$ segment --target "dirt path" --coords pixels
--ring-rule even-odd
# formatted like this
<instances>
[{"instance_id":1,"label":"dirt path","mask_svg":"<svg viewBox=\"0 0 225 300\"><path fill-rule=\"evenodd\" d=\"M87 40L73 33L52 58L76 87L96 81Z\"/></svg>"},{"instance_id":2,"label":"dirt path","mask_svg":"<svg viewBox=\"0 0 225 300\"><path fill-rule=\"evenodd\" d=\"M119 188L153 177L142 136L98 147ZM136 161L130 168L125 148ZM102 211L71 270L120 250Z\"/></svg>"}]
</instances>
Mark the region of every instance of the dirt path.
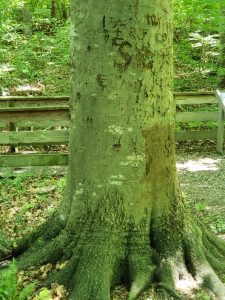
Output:
<instances>
[{"instance_id":1,"label":"dirt path","mask_svg":"<svg viewBox=\"0 0 225 300\"><path fill-rule=\"evenodd\" d=\"M177 151L177 167L182 191L186 200L195 214L200 217L202 221L216 233L224 235L225 233L225 154L221 155L216 152L216 148L214 143L188 143L178 144Z\"/></svg>"}]
</instances>

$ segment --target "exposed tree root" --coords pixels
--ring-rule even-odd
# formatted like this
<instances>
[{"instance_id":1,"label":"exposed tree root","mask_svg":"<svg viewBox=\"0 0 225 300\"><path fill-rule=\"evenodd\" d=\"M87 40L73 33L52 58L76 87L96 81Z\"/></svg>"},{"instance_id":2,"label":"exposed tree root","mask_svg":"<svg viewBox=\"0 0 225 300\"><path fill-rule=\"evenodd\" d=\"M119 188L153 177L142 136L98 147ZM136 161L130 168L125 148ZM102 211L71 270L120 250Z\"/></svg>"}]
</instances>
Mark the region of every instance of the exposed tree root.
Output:
<instances>
[{"instance_id":1,"label":"exposed tree root","mask_svg":"<svg viewBox=\"0 0 225 300\"><path fill-rule=\"evenodd\" d=\"M24 238L17 241L17 247L13 249L12 248L12 253L14 256L18 256L20 254L24 252L29 248L32 248L32 244L37 242L40 237L41 241L45 242L50 240L57 236L64 227L65 225L65 221L61 220L58 215L58 213L55 213L45 222L41 225L29 235L24 237Z\"/></svg>"},{"instance_id":2,"label":"exposed tree root","mask_svg":"<svg viewBox=\"0 0 225 300\"><path fill-rule=\"evenodd\" d=\"M128 299L131 300L137 299L138 296L149 287L153 280L153 276L155 267L153 266L152 259L152 251L149 246L150 244L149 235L143 234L143 232L135 231L129 235L127 261L129 274L130 290Z\"/></svg>"},{"instance_id":3,"label":"exposed tree root","mask_svg":"<svg viewBox=\"0 0 225 300\"><path fill-rule=\"evenodd\" d=\"M139 295L151 286L155 284L160 293L167 295L176 299L183 299L178 293L184 289L189 293L193 289L203 286L211 290L219 300L225 300L225 288L218 276L225 274L225 243L214 236L205 229L191 222L184 228L182 238L179 234L172 238L168 235L166 240L158 241L161 233L154 229L150 233L156 235L150 242L149 228L144 227L140 230L130 227L124 234L124 229L120 231L114 227L104 226L98 226L92 222L86 222L79 234L74 234L74 230L69 230L61 224L55 221L56 227L48 232L49 222L44 225L35 233L21 242L13 252L18 261L18 268L26 268L42 264L68 260L63 269L52 272L44 284L55 282L65 285L70 291L69 299L74 300L109 300L111 290L115 284L128 283L130 290L128 300L138 299ZM175 247L170 247L171 243L175 239L177 243Z\"/></svg>"},{"instance_id":4,"label":"exposed tree root","mask_svg":"<svg viewBox=\"0 0 225 300\"><path fill-rule=\"evenodd\" d=\"M28 269L31 266L35 266L42 265L48 263L55 263L59 260L61 259L65 245L67 245L69 241L69 237L62 233L60 235L49 241L44 241L40 239L33 243L32 246L27 249L24 253L20 255L20 259L18 261L18 268Z\"/></svg>"}]
</instances>

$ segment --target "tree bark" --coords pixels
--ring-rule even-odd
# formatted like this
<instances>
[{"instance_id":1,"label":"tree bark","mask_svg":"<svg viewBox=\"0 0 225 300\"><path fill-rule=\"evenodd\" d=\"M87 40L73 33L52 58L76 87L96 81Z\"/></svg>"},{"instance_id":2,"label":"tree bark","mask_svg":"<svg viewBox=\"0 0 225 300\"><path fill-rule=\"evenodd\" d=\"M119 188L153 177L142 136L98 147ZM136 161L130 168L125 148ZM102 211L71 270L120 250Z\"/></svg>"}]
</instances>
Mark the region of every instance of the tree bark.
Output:
<instances>
[{"instance_id":1,"label":"tree bark","mask_svg":"<svg viewBox=\"0 0 225 300\"><path fill-rule=\"evenodd\" d=\"M51 18L56 18L56 0L51 0Z\"/></svg>"},{"instance_id":2,"label":"tree bark","mask_svg":"<svg viewBox=\"0 0 225 300\"><path fill-rule=\"evenodd\" d=\"M72 26L71 30L72 52L71 126L69 152L69 165L66 194L62 203L55 215L30 236L22 240L12 254L19 258L18 264L20 268L57 261L68 261L66 267L56 274L52 274L48 282L59 282L65 284L70 290L70 300L109 300L112 287L123 282L129 286L129 300L134 300L155 281L160 288L176 295L174 291L186 282L207 285L217 296L220 300L225 299L225 289L217 274L224 271L225 244L215 238L189 215L185 207L179 188L175 166L174 127L175 104L172 95L172 0L135 0L113 1L99 0L97 5L93 0L72 1Z\"/></svg>"},{"instance_id":3,"label":"tree bark","mask_svg":"<svg viewBox=\"0 0 225 300\"><path fill-rule=\"evenodd\" d=\"M32 35L32 13L30 9L28 4L26 3L24 3L22 10L23 19L24 27L24 33L27 37L31 37Z\"/></svg>"},{"instance_id":4,"label":"tree bark","mask_svg":"<svg viewBox=\"0 0 225 300\"><path fill-rule=\"evenodd\" d=\"M62 2L61 5L61 10L60 8L61 12L61 19L65 21L68 19L68 15L65 3L66 2Z\"/></svg>"},{"instance_id":5,"label":"tree bark","mask_svg":"<svg viewBox=\"0 0 225 300\"><path fill-rule=\"evenodd\" d=\"M221 5L221 18L220 35L220 45L221 49L220 54L220 67L219 86L221 89L225 89L225 5Z\"/></svg>"}]
</instances>

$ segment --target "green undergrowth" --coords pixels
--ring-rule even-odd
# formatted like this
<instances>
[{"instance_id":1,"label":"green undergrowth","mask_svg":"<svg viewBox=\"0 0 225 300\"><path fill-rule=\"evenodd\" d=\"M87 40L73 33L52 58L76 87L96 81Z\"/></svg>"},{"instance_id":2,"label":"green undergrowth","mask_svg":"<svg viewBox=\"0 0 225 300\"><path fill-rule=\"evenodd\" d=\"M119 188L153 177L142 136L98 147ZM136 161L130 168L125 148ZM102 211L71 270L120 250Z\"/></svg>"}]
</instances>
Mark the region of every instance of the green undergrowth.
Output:
<instances>
[{"instance_id":1,"label":"green undergrowth","mask_svg":"<svg viewBox=\"0 0 225 300\"><path fill-rule=\"evenodd\" d=\"M220 235L225 235L225 223L224 212L224 208L221 208L218 204L215 203L211 208L207 200L201 200L201 199L196 203L190 203L191 208L195 213L195 214L199 219L203 220L204 224L214 232L215 234Z\"/></svg>"},{"instance_id":2,"label":"green undergrowth","mask_svg":"<svg viewBox=\"0 0 225 300\"><path fill-rule=\"evenodd\" d=\"M69 78L70 74L69 59L69 22L55 25L54 29L50 34L43 31L35 31L30 38L21 33L16 24L7 25L2 35L0 33L0 83L2 91L0 91L4 95L60 95L69 94L69 89L70 82Z\"/></svg>"},{"instance_id":3,"label":"green undergrowth","mask_svg":"<svg viewBox=\"0 0 225 300\"><path fill-rule=\"evenodd\" d=\"M61 286L56 283L52 284L51 288L38 288L38 282L45 278L46 278L48 272L53 267L48 265L43 266L39 269L31 269L27 271L18 271L17 268L16 261L14 260L12 261L7 269L0 270L0 300L47 300L53 300L51 299L60 300L65 300L67 296L67 292L65 288Z\"/></svg>"},{"instance_id":4,"label":"green undergrowth","mask_svg":"<svg viewBox=\"0 0 225 300\"><path fill-rule=\"evenodd\" d=\"M1 216L0 223L0 247L7 255L7 246L12 245L12 241L25 235L32 231L35 227L46 220L56 209L62 197L65 185L65 178L61 175L52 175L47 172L35 177L30 171L20 175L16 175L12 173L8 173L5 177L0 178L0 212ZM6 272L1 275L2 271L0 271L0 277L5 279L0 281L0 300L21 300L30 299L37 300L66 299L67 292L63 287L56 284L49 288L36 289L36 283L46 278L48 272L53 266L46 265L38 269L32 269L28 271L17 272L15 260ZM16 246L15 241L12 246ZM22 295L26 295L25 299Z\"/></svg>"},{"instance_id":5,"label":"green undergrowth","mask_svg":"<svg viewBox=\"0 0 225 300\"><path fill-rule=\"evenodd\" d=\"M224 71L220 65L220 48L219 39L221 19L220 8L220 1L179 0L181 1L174 1L174 43L175 81L174 79L175 90L184 91L213 90L217 89L220 74Z\"/></svg>"},{"instance_id":6,"label":"green undergrowth","mask_svg":"<svg viewBox=\"0 0 225 300\"><path fill-rule=\"evenodd\" d=\"M10 265L8 269L2 270L0 273L0 299L3 300L25 300L27 299L34 294L35 287L35 283L32 283L28 284L24 287L20 287L17 278L17 270L16 263L14 260Z\"/></svg>"},{"instance_id":7,"label":"green undergrowth","mask_svg":"<svg viewBox=\"0 0 225 300\"><path fill-rule=\"evenodd\" d=\"M217 122L213 121L203 121L199 122L195 121L191 121L187 122L177 122L176 125L176 132L183 131L194 130L192 131L199 130L217 130Z\"/></svg>"},{"instance_id":8,"label":"green undergrowth","mask_svg":"<svg viewBox=\"0 0 225 300\"><path fill-rule=\"evenodd\" d=\"M55 210L62 197L63 190L65 185L65 181L64 177L57 175L52 176L47 172L37 176L33 176L32 173L26 173L10 177L4 177L0 178L0 211L1 215L0 224L0 228L4 229L4 236L8 239L13 239L18 238L30 232L38 225L48 218ZM1 230L1 236L3 236L3 230Z\"/></svg>"},{"instance_id":9,"label":"green undergrowth","mask_svg":"<svg viewBox=\"0 0 225 300\"><path fill-rule=\"evenodd\" d=\"M16 10L0 22L0 85L3 93L14 95L27 94L56 95L65 94L69 94L70 86L70 68L69 51L70 37L69 33L70 21L61 21L50 17L49 13L42 9L37 9L32 24L32 35L28 36L24 34L23 23ZM174 86L176 91L214 90L217 88L220 74L225 71L220 67L219 55L220 51L219 40L219 24L220 24L218 3L208 7L203 5L202 1L197 0L183 1L175 1L174 11ZM199 9L193 10L192 6Z\"/></svg>"}]
</instances>

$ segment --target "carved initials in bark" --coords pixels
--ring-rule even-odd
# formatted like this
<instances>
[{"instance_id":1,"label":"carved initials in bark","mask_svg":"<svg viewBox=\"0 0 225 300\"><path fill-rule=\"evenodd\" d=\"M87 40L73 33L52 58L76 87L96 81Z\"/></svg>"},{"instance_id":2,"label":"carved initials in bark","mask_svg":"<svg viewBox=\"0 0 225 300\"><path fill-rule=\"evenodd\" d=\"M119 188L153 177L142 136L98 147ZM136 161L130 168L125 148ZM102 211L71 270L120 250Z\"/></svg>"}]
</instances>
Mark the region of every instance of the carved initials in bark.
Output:
<instances>
[{"instance_id":1,"label":"carved initials in bark","mask_svg":"<svg viewBox=\"0 0 225 300\"><path fill-rule=\"evenodd\" d=\"M132 48L132 45L128 42L123 40L119 46L118 51L120 55L124 61L125 62L120 63L116 61L115 60L115 65L120 71L124 71L128 68L131 63L132 59L132 57L129 53L125 51L125 48ZM119 39L115 39L116 43L118 40ZM119 45L117 44L115 43L115 45Z\"/></svg>"},{"instance_id":2,"label":"carved initials in bark","mask_svg":"<svg viewBox=\"0 0 225 300\"><path fill-rule=\"evenodd\" d=\"M149 15L149 14L146 16L148 25L157 26L160 24L160 18L154 15Z\"/></svg>"},{"instance_id":3,"label":"carved initials in bark","mask_svg":"<svg viewBox=\"0 0 225 300\"><path fill-rule=\"evenodd\" d=\"M106 82L106 76L102 74L98 74L96 79L98 84L101 88L103 91L105 89L107 85Z\"/></svg>"}]
</instances>

